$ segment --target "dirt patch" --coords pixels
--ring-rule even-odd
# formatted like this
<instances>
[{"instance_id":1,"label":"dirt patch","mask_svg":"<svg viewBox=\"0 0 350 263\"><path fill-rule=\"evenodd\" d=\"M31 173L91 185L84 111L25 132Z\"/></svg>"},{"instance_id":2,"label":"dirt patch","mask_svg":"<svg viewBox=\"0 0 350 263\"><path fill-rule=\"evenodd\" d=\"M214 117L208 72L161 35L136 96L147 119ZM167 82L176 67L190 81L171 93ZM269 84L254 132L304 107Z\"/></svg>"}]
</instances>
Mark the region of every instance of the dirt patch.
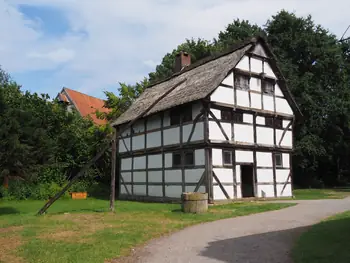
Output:
<instances>
[{"instance_id":1,"label":"dirt patch","mask_svg":"<svg viewBox=\"0 0 350 263\"><path fill-rule=\"evenodd\" d=\"M21 263L25 261L20 257L16 256L15 253L16 249L22 244L19 236L12 236L10 237L0 237L0 262L1 262Z\"/></svg>"},{"instance_id":2,"label":"dirt patch","mask_svg":"<svg viewBox=\"0 0 350 263\"><path fill-rule=\"evenodd\" d=\"M4 234L11 233L19 231L23 229L23 226L12 226L14 227L0 228L0 234Z\"/></svg>"}]
</instances>

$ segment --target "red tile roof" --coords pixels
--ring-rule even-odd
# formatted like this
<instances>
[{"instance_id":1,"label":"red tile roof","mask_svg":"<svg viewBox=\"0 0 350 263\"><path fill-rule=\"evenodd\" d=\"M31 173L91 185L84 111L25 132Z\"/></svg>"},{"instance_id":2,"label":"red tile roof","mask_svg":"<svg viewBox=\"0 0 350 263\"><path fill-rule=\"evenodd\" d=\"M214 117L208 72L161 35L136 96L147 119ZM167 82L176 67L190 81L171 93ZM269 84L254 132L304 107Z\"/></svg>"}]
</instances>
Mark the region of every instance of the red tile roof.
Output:
<instances>
[{"instance_id":1,"label":"red tile roof","mask_svg":"<svg viewBox=\"0 0 350 263\"><path fill-rule=\"evenodd\" d=\"M63 90L68 97L68 100L72 102L76 109L83 117L90 116L92 116L91 117L95 124L102 125L107 123L107 120L97 118L96 113L95 115L96 110L107 113L111 111L110 110L104 107L104 100L94 97L85 94L71 89L65 88ZM66 102L67 98L64 94L65 93L60 93L62 97L61 99Z\"/></svg>"}]
</instances>

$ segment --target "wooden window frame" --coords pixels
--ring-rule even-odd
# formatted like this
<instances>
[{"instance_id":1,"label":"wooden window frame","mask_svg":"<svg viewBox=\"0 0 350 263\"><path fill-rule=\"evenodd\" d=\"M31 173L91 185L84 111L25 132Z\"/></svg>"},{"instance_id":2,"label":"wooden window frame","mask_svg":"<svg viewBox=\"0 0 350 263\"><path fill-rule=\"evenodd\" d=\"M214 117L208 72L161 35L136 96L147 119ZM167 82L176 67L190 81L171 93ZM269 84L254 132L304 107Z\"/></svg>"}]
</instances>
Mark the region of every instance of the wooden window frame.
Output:
<instances>
[{"instance_id":1,"label":"wooden window frame","mask_svg":"<svg viewBox=\"0 0 350 263\"><path fill-rule=\"evenodd\" d=\"M221 114L221 120L224 121L231 122L233 119L233 114L232 109L222 109L220 110ZM228 118L225 117L226 113L227 115Z\"/></svg>"},{"instance_id":2,"label":"wooden window frame","mask_svg":"<svg viewBox=\"0 0 350 263\"><path fill-rule=\"evenodd\" d=\"M234 123L244 123L243 118L243 114L242 112L238 112L234 111L232 115L233 124Z\"/></svg>"},{"instance_id":3,"label":"wooden window frame","mask_svg":"<svg viewBox=\"0 0 350 263\"><path fill-rule=\"evenodd\" d=\"M274 95L275 85L275 80L271 79L268 79L266 78L261 80L261 84L262 92L263 94ZM271 86L271 88L266 88L268 87L267 84L270 84Z\"/></svg>"},{"instance_id":4,"label":"wooden window frame","mask_svg":"<svg viewBox=\"0 0 350 263\"><path fill-rule=\"evenodd\" d=\"M195 151L193 150L187 150L185 151L184 152L184 156L183 163L184 161L183 165L186 167L193 166L195 166ZM188 153L192 154L192 162L193 160L192 164L187 164L186 161L186 154L190 154Z\"/></svg>"},{"instance_id":5,"label":"wooden window frame","mask_svg":"<svg viewBox=\"0 0 350 263\"><path fill-rule=\"evenodd\" d=\"M173 168L177 168L182 166L182 157L181 152L173 152L172 155L172 166ZM175 164L175 156L177 156L177 154L180 158L180 162L179 164Z\"/></svg>"},{"instance_id":6,"label":"wooden window frame","mask_svg":"<svg viewBox=\"0 0 350 263\"><path fill-rule=\"evenodd\" d=\"M233 152L229 150L223 150L222 153L222 160L223 166L233 166ZM230 163L224 162L226 161L225 158L225 154L230 154Z\"/></svg>"},{"instance_id":7,"label":"wooden window frame","mask_svg":"<svg viewBox=\"0 0 350 263\"><path fill-rule=\"evenodd\" d=\"M282 153L275 153L274 155L275 161L275 165L278 169L279 168L283 167L283 157ZM280 163L279 165L277 160L279 159L277 157L281 158L280 159Z\"/></svg>"},{"instance_id":8,"label":"wooden window frame","mask_svg":"<svg viewBox=\"0 0 350 263\"><path fill-rule=\"evenodd\" d=\"M239 90L243 90L248 91L250 88L250 77L246 75L242 74L236 73L234 77L234 87ZM241 84L242 82L244 83L243 85ZM241 80L244 79L244 82Z\"/></svg>"},{"instance_id":9,"label":"wooden window frame","mask_svg":"<svg viewBox=\"0 0 350 263\"><path fill-rule=\"evenodd\" d=\"M171 126L184 124L183 123L191 122L193 120L192 111L192 104L189 104L189 105L177 107L169 111L170 125Z\"/></svg>"}]
</instances>

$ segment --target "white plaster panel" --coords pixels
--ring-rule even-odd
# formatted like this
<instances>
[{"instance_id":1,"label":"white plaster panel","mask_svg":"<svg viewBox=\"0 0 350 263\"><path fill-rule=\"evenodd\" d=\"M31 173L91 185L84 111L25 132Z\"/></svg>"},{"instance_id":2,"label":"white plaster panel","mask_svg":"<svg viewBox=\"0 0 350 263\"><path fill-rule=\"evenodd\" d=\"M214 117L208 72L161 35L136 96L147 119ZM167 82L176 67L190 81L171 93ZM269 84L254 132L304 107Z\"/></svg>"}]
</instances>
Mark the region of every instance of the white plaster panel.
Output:
<instances>
[{"instance_id":1,"label":"white plaster panel","mask_svg":"<svg viewBox=\"0 0 350 263\"><path fill-rule=\"evenodd\" d=\"M273 111L274 111L274 104L273 97L268 95L263 95L263 106L264 110Z\"/></svg>"},{"instance_id":2,"label":"white plaster panel","mask_svg":"<svg viewBox=\"0 0 350 263\"><path fill-rule=\"evenodd\" d=\"M122 159L121 160L121 170L131 170L132 168L132 159L130 158L124 158Z\"/></svg>"},{"instance_id":3,"label":"white plaster panel","mask_svg":"<svg viewBox=\"0 0 350 263\"><path fill-rule=\"evenodd\" d=\"M163 164L162 166L162 155L160 154L156 154L158 155L149 155L148 158L148 168L162 168Z\"/></svg>"},{"instance_id":4,"label":"white plaster panel","mask_svg":"<svg viewBox=\"0 0 350 263\"><path fill-rule=\"evenodd\" d=\"M197 186L193 186L185 185L185 191L188 192L194 192L194 191L196 187ZM203 193L207 192L205 190L205 186L201 186L199 187L197 192Z\"/></svg>"},{"instance_id":5,"label":"white plaster panel","mask_svg":"<svg viewBox=\"0 0 350 263\"><path fill-rule=\"evenodd\" d=\"M142 156L138 157L134 157L134 165L133 169L145 169L146 167L146 158L145 156Z\"/></svg>"},{"instance_id":6,"label":"white plaster panel","mask_svg":"<svg viewBox=\"0 0 350 263\"><path fill-rule=\"evenodd\" d=\"M238 186L237 186L236 190L237 188L237 197L238 199L242 198L242 194L241 187L240 185Z\"/></svg>"},{"instance_id":7,"label":"white plaster panel","mask_svg":"<svg viewBox=\"0 0 350 263\"><path fill-rule=\"evenodd\" d=\"M236 91L237 101L237 105L244 107L248 107L250 106L249 103L249 95L248 91L245 91L237 89Z\"/></svg>"},{"instance_id":8,"label":"white plaster panel","mask_svg":"<svg viewBox=\"0 0 350 263\"><path fill-rule=\"evenodd\" d=\"M281 146L286 147L292 147L292 133L291 131L287 131L285 134L281 143ZM276 130L276 143L278 144L280 141L283 134L283 130L278 130L280 129Z\"/></svg>"},{"instance_id":9,"label":"white plaster panel","mask_svg":"<svg viewBox=\"0 0 350 263\"><path fill-rule=\"evenodd\" d=\"M257 73L259 74L263 72L263 61L260 59L255 58L251 58L250 60L251 62L251 72Z\"/></svg>"},{"instance_id":10,"label":"white plaster panel","mask_svg":"<svg viewBox=\"0 0 350 263\"><path fill-rule=\"evenodd\" d=\"M218 185L214 185L216 186L213 186L213 194L214 200L225 200L227 199L225 195L222 191L220 187Z\"/></svg>"},{"instance_id":11,"label":"white plaster panel","mask_svg":"<svg viewBox=\"0 0 350 263\"><path fill-rule=\"evenodd\" d=\"M273 183L273 169L257 169L257 182L260 183Z\"/></svg>"},{"instance_id":12,"label":"white plaster panel","mask_svg":"<svg viewBox=\"0 0 350 263\"><path fill-rule=\"evenodd\" d=\"M226 139L221 131L219 127L215 121L209 121L209 139L214 140L226 141ZM221 123L222 126L226 134L229 138L230 140L231 134L231 124L227 123Z\"/></svg>"},{"instance_id":13,"label":"white plaster panel","mask_svg":"<svg viewBox=\"0 0 350 263\"><path fill-rule=\"evenodd\" d=\"M272 153L270 152L257 152L257 166L266 167L273 167L272 160Z\"/></svg>"},{"instance_id":14,"label":"white plaster panel","mask_svg":"<svg viewBox=\"0 0 350 263\"><path fill-rule=\"evenodd\" d=\"M122 137L124 137L131 135L130 134L130 128L126 129L124 132L123 130ZM124 125L120 127L122 128L119 129L124 129L125 126Z\"/></svg>"},{"instance_id":15,"label":"white plaster panel","mask_svg":"<svg viewBox=\"0 0 350 263\"><path fill-rule=\"evenodd\" d=\"M162 187L161 185L149 185L148 188L148 195L150 196L161 197L163 196L163 192Z\"/></svg>"},{"instance_id":16,"label":"white plaster panel","mask_svg":"<svg viewBox=\"0 0 350 263\"><path fill-rule=\"evenodd\" d=\"M233 73L230 73L222 82L223 84L232 86L232 88L234 83L233 80Z\"/></svg>"},{"instance_id":17,"label":"white plaster panel","mask_svg":"<svg viewBox=\"0 0 350 263\"><path fill-rule=\"evenodd\" d=\"M181 198L182 192L182 186L166 186L165 189L165 194L167 197L176 198Z\"/></svg>"},{"instance_id":18,"label":"white plaster panel","mask_svg":"<svg viewBox=\"0 0 350 263\"><path fill-rule=\"evenodd\" d=\"M145 185L134 185L133 188L133 194L136 195L142 196L146 196L147 186Z\"/></svg>"},{"instance_id":19,"label":"white plaster panel","mask_svg":"<svg viewBox=\"0 0 350 263\"><path fill-rule=\"evenodd\" d=\"M284 96L281 90L279 85L277 83L275 86L275 95L280 96Z\"/></svg>"},{"instance_id":20,"label":"white plaster panel","mask_svg":"<svg viewBox=\"0 0 350 263\"><path fill-rule=\"evenodd\" d=\"M198 165L205 165L205 150L203 149L197 149L199 150L195 150L195 164Z\"/></svg>"},{"instance_id":21,"label":"white plaster panel","mask_svg":"<svg viewBox=\"0 0 350 263\"><path fill-rule=\"evenodd\" d=\"M131 176L131 172L123 172L125 173L121 173L121 175L123 179L123 180L125 183L133 181L130 179L132 179Z\"/></svg>"},{"instance_id":22,"label":"white plaster panel","mask_svg":"<svg viewBox=\"0 0 350 263\"><path fill-rule=\"evenodd\" d=\"M166 153L165 156L165 168L173 167L172 166L172 154L170 153Z\"/></svg>"},{"instance_id":23,"label":"white plaster panel","mask_svg":"<svg viewBox=\"0 0 350 263\"><path fill-rule=\"evenodd\" d=\"M144 132L144 120L140 119L142 120L136 121L136 122L132 127L135 133Z\"/></svg>"},{"instance_id":24,"label":"white plaster panel","mask_svg":"<svg viewBox=\"0 0 350 263\"><path fill-rule=\"evenodd\" d=\"M144 141L145 143L144 136L146 135L141 135L137 136L133 136L132 139L132 146L133 150L145 149L143 148L145 148Z\"/></svg>"},{"instance_id":25,"label":"white plaster panel","mask_svg":"<svg viewBox=\"0 0 350 263\"><path fill-rule=\"evenodd\" d=\"M236 150L236 162L249 163L253 163L253 152L251 151L242 151Z\"/></svg>"},{"instance_id":26,"label":"white plaster panel","mask_svg":"<svg viewBox=\"0 0 350 263\"><path fill-rule=\"evenodd\" d=\"M265 125L265 117L257 116L256 119L256 124L263 125Z\"/></svg>"},{"instance_id":27,"label":"white plaster panel","mask_svg":"<svg viewBox=\"0 0 350 263\"><path fill-rule=\"evenodd\" d=\"M284 169L276 169L276 182L279 183L285 183L287 180L288 179L288 182L292 182L291 181L290 177L288 178L290 172L290 170Z\"/></svg>"},{"instance_id":28,"label":"white plaster panel","mask_svg":"<svg viewBox=\"0 0 350 263\"><path fill-rule=\"evenodd\" d=\"M283 187L283 185L277 185L277 196L280 197L292 197L292 188L291 184L287 184L282 194L281 196L281 194Z\"/></svg>"},{"instance_id":29,"label":"white plaster panel","mask_svg":"<svg viewBox=\"0 0 350 263\"><path fill-rule=\"evenodd\" d=\"M283 120L283 128L286 128L291 122L291 120ZM291 126L290 127L291 129Z\"/></svg>"},{"instance_id":30,"label":"white plaster panel","mask_svg":"<svg viewBox=\"0 0 350 263\"><path fill-rule=\"evenodd\" d=\"M162 171L149 171L148 174L148 182L151 183L161 183L162 181Z\"/></svg>"},{"instance_id":31,"label":"white plaster panel","mask_svg":"<svg viewBox=\"0 0 350 263\"><path fill-rule=\"evenodd\" d=\"M191 142L201 140L205 139L204 138L204 127L203 122L198 122L195 127L194 132L191 139ZM188 141L192 129L194 124L183 125L183 142L187 142L187 139Z\"/></svg>"},{"instance_id":32,"label":"white plaster panel","mask_svg":"<svg viewBox=\"0 0 350 263\"><path fill-rule=\"evenodd\" d=\"M221 118L221 111L217 109L210 109L210 110L219 121Z\"/></svg>"},{"instance_id":33,"label":"white plaster panel","mask_svg":"<svg viewBox=\"0 0 350 263\"><path fill-rule=\"evenodd\" d=\"M261 92L261 80L257 78L253 77L251 77L250 82L250 89L256 91Z\"/></svg>"},{"instance_id":34,"label":"white plaster panel","mask_svg":"<svg viewBox=\"0 0 350 263\"><path fill-rule=\"evenodd\" d=\"M268 62L265 61L264 64L264 72L267 76L272 78L276 78L276 76L273 71L271 67Z\"/></svg>"},{"instance_id":35,"label":"white plaster panel","mask_svg":"<svg viewBox=\"0 0 350 263\"><path fill-rule=\"evenodd\" d=\"M257 189L258 197L274 197L274 186L272 185L258 185Z\"/></svg>"},{"instance_id":36,"label":"white plaster panel","mask_svg":"<svg viewBox=\"0 0 350 263\"><path fill-rule=\"evenodd\" d=\"M185 182L188 183L198 183L203 174L204 170L205 169L185 169Z\"/></svg>"},{"instance_id":37,"label":"white plaster panel","mask_svg":"<svg viewBox=\"0 0 350 263\"><path fill-rule=\"evenodd\" d=\"M181 183L182 181L182 175L181 170L166 170L165 173L165 182L168 183Z\"/></svg>"},{"instance_id":38,"label":"white plaster panel","mask_svg":"<svg viewBox=\"0 0 350 263\"><path fill-rule=\"evenodd\" d=\"M244 112L243 117L243 122L250 123L252 124L253 122L253 115L251 114L245 114Z\"/></svg>"},{"instance_id":39,"label":"white plaster panel","mask_svg":"<svg viewBox=\"0 0 350 263\"><path fill-rule=\"evenodd\" d=\"M163 127L171 126L170 125L170 120L169 111L165 111L164 113L163 120Z\"/></svg>"},{"instance_id":40,"label":"white plaster panel","mask_svg":"<svg viewBox=\"0 0 350 263\"><path fill-rule=\"evenodd\" d=\"M146 182L146 172L144 171L140 172L134 172L133 175L133 181L136 182Z\"/></svg>"},{"instance_id":41,"label":"white plaster panel","mask_svg":"<svg viewBox=\"0 0 350 263\"><path fill-rule=\"evenodd\" d=\"M159 114L152 116L147 119L147 128L148 132L150 130L157 129L161 128L161 119Z\"/></svg>"},{"instance_id":42,"label":"white plaster panel","mask_svg":"<svg viewBox=\"0 0 350 263\"><path fill-rule=\"evenodd\" d=\"M129 194L131 194L131 185L121 185L121 194L128 194L129 191ZM128 191L128 193L126 190L127 187Z\"/></svg>"},{"instance_id":43,"label":"white plaster panel","mask_svg":"<svg viewBox=\"0 0 350 263\"><path fill-rule=\"evenodd\" d=\"M249 65L249 57L245 55L244 57L243 55L243 57L237 65L236 68L243 70L248 71L250 70Z\"/></svg>"},{"instance_id":44,"label":"white plaster panel","mask_svg":"<svg viewBox=\"0 0 350 263\"><path fill-rule=\"evenodd\" d=\"M280 98L276 98L276 112L281 113L287 114L289 115L293 115L293 112L291 108L286 99Z\"/></svg>"},{"instance_id":45,"label":"white plaster panel","mask_svg":"<svg viewBox=\"0 0 350 263\"><path fill-rule=\"evenodd\" d=\"M219 86L213 93L211 96L211 101L219 102L233 105L234 103L234 91L232 88L222 87L224 86Z\"/></svg>"},{"instance_id":46,"label":"white plaster panel","mask_svg":"<svg viewBox=\"0 0 350 263\"><path fill-rule=\"evenodd\" d=\"M159 131L155 132L151 132L147 134L147 148L152 148L161 146L161 132Z\"/></svg>"},{"instance_id":47,"label":"white plaster panel","mask_svg":"<svg viewBox=\"0 0 350 263\"><path fill-rule=\"evenodd\" d=\"M260 109L262 109L261 99L261 95L259 94L251 93L251 108Z\"/></svg>"},{"instance_id":48,"label":"white plaster panel","mask_svg":"<svg viewBox=\"0 0 350 263\"><path fill-rule=\"evenodd\" d=\"M274 130L273 128L257 127L257 142L258 144L273 145L274 143L273 136Z\"/></svg>"},{"instance_id":49,"label":"white plaster panel","mask_svg":"<svg viewBox=\"0 0 350 263\"><path fill-rule=\"evenodd\" d=\"M254 127L250 125L238 124L234 124L234 139L236 142L253 143L254 143Z\"/></svg>"},{"instance_id":50,"label":"white plaster panel","mask_svg":"<svg viewBox=\"0 0 350 263\"><path fill-rule=\"evenodd\" d=\"M288 153L283 153L282 156L283 167L285 168L289 168L290 166L290 157Z\"/></svg>"},{"instance_id":51,"label":"white plaster panel","mask_svg":"<svg viewBox=\"0 0 350 263\"><path fill-rule=\"evenodd\" d=\"M236 182L239 183L241 182L241 166L240 165L236 165Z\"/></svg>"},{"instance_id":52,"label":"white plaster panel","mask_svg":"<svg viewBox=\"0 0 350 263\"><path fill-rule=\"evenodd\" d=\"M216 165L221 166L223 165L222 154L222 150L220 149L212 149L212 161L214 166Z\"/></svg>"},{"instance_id":53,"label":"white plaster panel","mask_svg":"<svg viewBox=\"0 0 350 263\"><path fill-rule=\"evenodd\" d=\"M214 172L221 183L233 183L233 173L232 169L220 168L213 168L213 172ZM215 182L215 179L214 180Z\"/></svg>"},{"instance_id":54,"label":"white plaster panel","mask_svg":"<svg viewBox=\"0 0 350 263\"><path fill-rule=\"evenodd\" d=\"M119 152L128 152L126 151L130 150L130 138L124 138L124 139L120 139L119 142ZM122 141L124 140L124 142Z\"/></svg>"},{"instance_id":55,"label":"white plaster panel","mask_svg":"<svg viewBox=\"0 0 350 263\"><path fill-rule=\"evenodd\" d=\"M180 144L180 129L178 126L177 128L173 128L167 129L163 131L164 139L164 145Z\"/></svg>"},{"instance_id":56,"label":"white plaster panel","mask_svg":"<svg viewBox=\"0 0 350 263\"><path fill-rule=\"evenodd\" d=\"M257 44L256 46L255 44L255 47L253 51L253 53L258 55L260 56L267 57L265 58L269 57L267 56L264 49L261 44Z\"/></svg>"}]
</instances>

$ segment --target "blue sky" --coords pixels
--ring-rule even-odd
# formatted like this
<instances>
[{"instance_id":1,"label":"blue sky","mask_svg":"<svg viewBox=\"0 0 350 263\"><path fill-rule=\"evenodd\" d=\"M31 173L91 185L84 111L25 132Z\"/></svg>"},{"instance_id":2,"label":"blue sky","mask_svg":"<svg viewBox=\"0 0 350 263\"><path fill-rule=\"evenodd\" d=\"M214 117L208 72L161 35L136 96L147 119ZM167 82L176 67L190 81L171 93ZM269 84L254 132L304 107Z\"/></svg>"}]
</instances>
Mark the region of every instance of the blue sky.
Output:
<instances>
[{"instance_id":1,"label":"blue sky","mask_svg":"<svg viewBox=\"0 0 350 263\"><path fill-rule=\"evenodd\" d=\"M209 39L216 37L217 33L236 18L247 19L262 26L270 16L282 9L295 12L299 15L311 14L317 23L321 24L340 37L350 22L347 15L350 5L346 0L334 0L330 6L328 0L265 0L263 6L261 0L180 0L176 1L166 0L22 0L0 0L0 33L2 37L0 44L0 65L12 75L15 80L27 90L40 93L47 93L54 97L64 86L99 97L104 98L103 90L116 91L119 82L134 83L140 80L156 67L163 56L187 38L198 37Z\"/></svg>"}]
</instances>

